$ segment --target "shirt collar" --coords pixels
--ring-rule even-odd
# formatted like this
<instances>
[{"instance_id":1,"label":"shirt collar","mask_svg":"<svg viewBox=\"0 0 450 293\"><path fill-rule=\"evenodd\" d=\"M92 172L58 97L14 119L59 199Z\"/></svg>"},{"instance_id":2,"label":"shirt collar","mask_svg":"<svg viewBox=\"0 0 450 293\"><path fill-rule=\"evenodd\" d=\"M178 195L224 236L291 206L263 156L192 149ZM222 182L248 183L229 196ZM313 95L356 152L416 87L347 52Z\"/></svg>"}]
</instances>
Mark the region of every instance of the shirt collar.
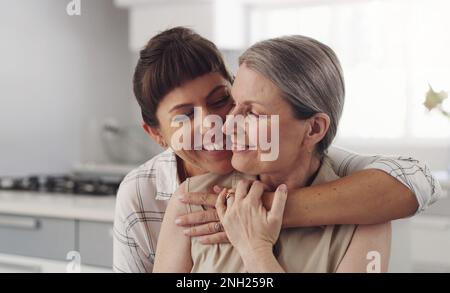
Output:
<instances>
[{"instance_id":1,"label":"shirt collar","mask_svg":"<svg viewBox=\"0 0 450 293\"><path fill-rule=\"evenodd\" d=\"M168 200L178 187L180 183L178 177L176 156L173 150L169 148L159 155L155 168L155 180L157 195L156 199L164 200Z\"/></svg>"},{"instance_id":2,"label":"shirt collar","mask_svg":"<svg viewBox=\"0 0 450 293\"><path fill-rule=\"evenodd\" d=\"M322 163L311 185L312 186L321 184L335 180L340 178L341 177L337 176L332 167L330 160L328 156L325 156L322 161Z\"/></svg>"}]
</instances>

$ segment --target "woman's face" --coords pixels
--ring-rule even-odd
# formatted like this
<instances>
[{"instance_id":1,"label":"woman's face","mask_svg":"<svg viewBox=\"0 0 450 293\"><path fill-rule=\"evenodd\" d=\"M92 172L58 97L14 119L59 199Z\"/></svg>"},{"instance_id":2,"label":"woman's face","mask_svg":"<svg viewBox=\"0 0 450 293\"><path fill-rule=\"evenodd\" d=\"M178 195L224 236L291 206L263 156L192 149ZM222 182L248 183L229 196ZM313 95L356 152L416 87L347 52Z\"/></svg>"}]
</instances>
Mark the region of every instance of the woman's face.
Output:
<instances>
[{"instance_id":1,"label":"woman's face","mask_svg":"<svg viewBox=\"0 0 450 293\"><path fill-rule=\"evenodd\" d=\"M218 73L210 73L189 81L175 89L165 96L159 105L156 114L159 124L157 132L170 147L173 134L182 126L175 127L171 126L172 121L180 121L178 115L186 115L190 121L191 146L189 150L175 150L175 152L185 163L186 168L191 176L206 172L211 172L221 174L225 174L232 171L231 160L232 152L227 150L217 151L209 151L204 148L200 150L194 150L194 134L201 135L202 139L207 130L204 126L195 127L193 120L194 118L194 106L201 110L202 116L197 118L201 118L202 122L206 115L217 115L221 117L223 122L233 105L233 103L230 93L231 84Z\"/></svg>"},{"instance_id":2,"label":"woman's face","mask_svg":"<svg viewBox=\"0 0 450 293\"><path fill-rule=\"evenodd\" d=\"M304 143L304 135L308 130L309 124L304 120L300 120L295 118L292 108L282 97L279 88L266 78L260 74L248 68L245 63L240 66L234 83L232 89L232 95L236 105L231 114L240 114L246 116L273 115L278 115L279 119L279 151L278 158L273 161L264 161L260 158L263 153L258 143L256 150L248 150L249 142L248 131L245 131L246 135L246 150L240 151L233 149L232 165L235 169L244 173L256 175L261 174L278 173L295 167L298 162L302 162L302 158L310 153L308 151L311 146ZM269 142L276 129L272 129L267 135ZM226 133L232 136L233 143L236 141L236 133ZM267 124L269 129L273 118L269 118ZM258 131L259 134L259 125L257 125ZM236 129L232 127L229 129Z\"/></svg>"}]
</instances>

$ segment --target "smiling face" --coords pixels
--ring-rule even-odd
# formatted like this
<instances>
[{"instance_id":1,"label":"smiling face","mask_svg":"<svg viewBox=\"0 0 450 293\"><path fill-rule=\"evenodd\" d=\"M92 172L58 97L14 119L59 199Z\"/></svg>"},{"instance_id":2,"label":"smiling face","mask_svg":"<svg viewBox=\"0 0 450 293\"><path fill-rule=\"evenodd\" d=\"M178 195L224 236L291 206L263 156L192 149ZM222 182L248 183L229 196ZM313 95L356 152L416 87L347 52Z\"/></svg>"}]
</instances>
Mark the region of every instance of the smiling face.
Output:
<instances>
[{"instance_id":1,"label":"smiling face","mask_svg":"<svg viewBox=\"0 0 450 293\"><path fill-rule=\"evenodd\" d=\"M175 153L184 161L185 167L190 176L201 174L207 172L222 174L229 173L232 169L231 162L232 152L226 150L220 151L194 150L194 136L196 132L203 136L208 129L201 127L194 127L194 106L202 109L202 122L205 115L217 115L221 117L223 121L234 104L230 95L231 84L219 73L209 73L187 82L169 92L161 101L156 112L156 116L159 123L159 127L151 127L150 132L154 139L159 139L171 146L172 137L179 127L172 127L171 124L173 120L177 121L177 115L185 115L190 119L191 131L191 140L192 144L189 150L176 150Z\"/></svg>"},{"instance_id":2,"label":"smiling face","mask_svg":"<svg viewBox=\"0 0 450 293\"><path fill-rule=\"evenodd\" d=\"M242 150L244 151L233 150L232 164L235 169L248 174L260 175L267 174L280 174L280 177L287 172L296 170L304 164L307 169L314 153L315 146L323 137L326 132L320 124L324 114L319 113L308 119L297 119L294 114L292 107L286 100L282 98L282 94L278 87L262 75L255 71L247 67L244 62L239 68L232 90L232 95L236 104L232 114L240 114L245 116L272 115L278 115L279 119L279 154L277 159L273 161L264 161L260 159L263 152L259 146L256 150ZM246 143L248 148L250 139L246 136ZM318 126L322 129L318 133ZM234 133L226 133L232 135Z\"/></svg>"}]
</instances>

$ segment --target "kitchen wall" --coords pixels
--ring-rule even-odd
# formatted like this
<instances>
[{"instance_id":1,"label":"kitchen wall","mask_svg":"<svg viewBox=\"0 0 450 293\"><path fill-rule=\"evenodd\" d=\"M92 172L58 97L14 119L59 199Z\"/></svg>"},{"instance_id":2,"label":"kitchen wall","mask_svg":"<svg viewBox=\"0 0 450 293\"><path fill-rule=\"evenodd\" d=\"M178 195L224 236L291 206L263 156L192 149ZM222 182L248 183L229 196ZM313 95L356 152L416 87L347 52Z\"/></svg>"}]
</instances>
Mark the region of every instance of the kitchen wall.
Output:
<instances>
[{"instance_id":1,"label":"kitchen wall","mask_svg":"<svg viewBox=\"0 0 450 293\"><path fill-rule=\"evenodd\" d=\"M132 56L128 48L128 12L115 7L111 0L82 1L82 16L68 16L65 9L70 0L21 0L21 1L0 1L0 175L23 175L33 173L55 173L68 171L76 161L108 161L99 142L99 124L106 119L112 117L120 123L135 123L139 120L134 116L131 86Z\"/></svg>"}]
</instances>

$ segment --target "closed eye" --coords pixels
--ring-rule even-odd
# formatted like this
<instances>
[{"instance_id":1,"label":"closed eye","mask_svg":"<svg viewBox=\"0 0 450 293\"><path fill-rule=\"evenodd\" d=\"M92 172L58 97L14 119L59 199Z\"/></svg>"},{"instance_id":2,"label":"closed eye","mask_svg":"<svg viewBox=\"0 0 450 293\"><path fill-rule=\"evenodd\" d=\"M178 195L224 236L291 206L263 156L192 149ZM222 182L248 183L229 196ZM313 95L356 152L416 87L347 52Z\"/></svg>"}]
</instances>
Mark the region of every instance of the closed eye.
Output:
<instances>
[{"instance_id":1,"label":"closed eye","mask_svg":"<svg viewBox=\"0 0 450 293\"><path fill-rule=\"evenodd\" d=\"M230 98L230 96L228 95L226 96L225 96L210 104L213 107L220 107L225 105L229 102Z\"/></svg>"}]
</instances>

